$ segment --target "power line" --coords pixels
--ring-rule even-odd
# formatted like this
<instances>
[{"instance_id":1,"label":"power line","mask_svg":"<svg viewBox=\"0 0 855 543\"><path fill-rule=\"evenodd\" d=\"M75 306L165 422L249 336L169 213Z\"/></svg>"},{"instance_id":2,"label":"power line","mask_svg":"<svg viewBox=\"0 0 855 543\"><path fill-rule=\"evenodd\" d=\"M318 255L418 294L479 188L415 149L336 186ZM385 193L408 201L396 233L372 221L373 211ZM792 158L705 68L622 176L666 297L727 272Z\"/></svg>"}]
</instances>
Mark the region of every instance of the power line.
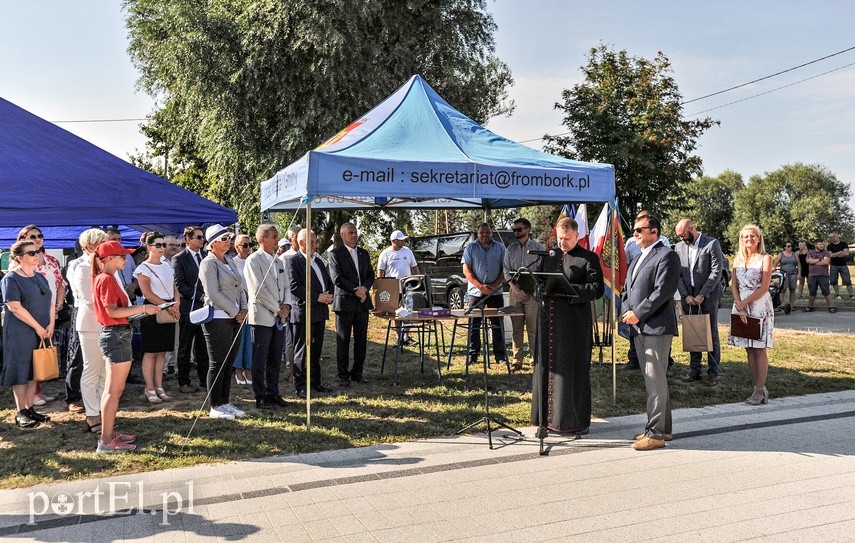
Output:
<instances>
[{"instance_id":1,"label":"power line","mask_svg":"<svg viewBox=\"0 0 855 543\"><path fill-rule=\"evenodd\" d=\"M137 122L150 120L145 118L125 118L123 119L95 119L73 120L64 120L50 121L55 124L72 123L99 123L122 122Z\"/></svg>"},{"instance_id":2,"label":"power line","mask_svg":"<svg viewBox=\"0 0 855 543\"><path fill-rule=\"evenodd\" d=\"M754 83L775 77L782 74L790 72L815 63L850 51L855 50L855 46L851 47L837 52L784 70L744 83L690 100L684 101L681 105L687 104L708 98L750 85Z\"/></svg>"},{"instance_id":3,"label":"power line","mask_svg":"<svg viewBox=\"0 0 855 543\"><path fill-rule=\"evenodd\" d=\"M731 105L745 101L767 94L805 82L842 69L855 65L855 62L848 64L798 81L797 81L753 95L747 97L739 100L734 101L695 113L686 116L691 117L722 108Z\"/></svg>"}]
</instances>

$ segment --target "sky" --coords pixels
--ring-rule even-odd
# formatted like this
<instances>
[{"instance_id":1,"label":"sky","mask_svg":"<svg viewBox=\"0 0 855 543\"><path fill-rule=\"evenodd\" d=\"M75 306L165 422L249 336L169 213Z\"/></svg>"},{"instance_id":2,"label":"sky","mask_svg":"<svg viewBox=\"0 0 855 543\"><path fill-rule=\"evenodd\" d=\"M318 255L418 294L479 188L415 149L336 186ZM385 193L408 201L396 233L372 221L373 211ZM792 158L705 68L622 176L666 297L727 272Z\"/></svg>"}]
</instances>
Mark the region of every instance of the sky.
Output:
<instances>
[{"instance_id":1,"label":"sky","mask_svg":"<svg viewBox=\"0 0 855 543\"><path fill-rule=\"evenodd\" d=\"M581 67L586 63L588 51L601 42L635 56L653 58L660 50L671 60L674 77L686 101L784 70L855 46L855 2L834 0L811 4L795 1L623 1L497 0L486 3L496 22L496 53L510 68L516 83L509 92L517 107L512 117L491 119L487 126L499 135L540 148L540 136L566 132L554 104L561 99L561 92L582 80ZM136 87L138 74L127 53L127 34L120 2L100 0L0 0L0 96L70 131L124 159L145 147L137 122L60 122L108 119L140 119L152 112L155 102ZM684 105L686 116L762 93L769 93L704 113L722 121L702 136L696 153L703 159L705 175L714 176L729 168L748 178L796 162L824 165L852 188L855 207L855 54L854 50L806 67L711 98ZM832 73L795 83L835 69ZM343 128L352 119L341 119Z\"/></svg>"}]
</instances>

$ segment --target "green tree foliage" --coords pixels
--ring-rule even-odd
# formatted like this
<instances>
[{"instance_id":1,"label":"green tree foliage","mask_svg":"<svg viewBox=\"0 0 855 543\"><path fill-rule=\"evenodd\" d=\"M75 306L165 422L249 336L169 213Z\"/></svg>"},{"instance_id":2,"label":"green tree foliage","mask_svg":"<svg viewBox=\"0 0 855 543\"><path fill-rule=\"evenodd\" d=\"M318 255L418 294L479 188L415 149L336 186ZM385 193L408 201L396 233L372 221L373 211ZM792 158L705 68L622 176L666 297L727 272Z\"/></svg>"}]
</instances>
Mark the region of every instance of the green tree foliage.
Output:
<instances>
[{"instance_id":1,"label":"green tree foliage","mask_svg":"<svg viewBox=\"0 0 855 543\"><path fill-rule=\"evenodd\" d=\"M795 163L761 176L752 176L747 185L734 196L734 217L728 232L729 238L735 246L739 230L747 223L757 224L763 232L767 251L773 253L780 251L785 241L814 241L818 235L827 239L828 232L837 231L846 241L851 241L855 232L855 216L849 206L850 188L824 166Z\"/></svg>"},{"instance_id":2,"label":"green tree foliage","mask_svg":"<svg viewBox=\"0 0 855 543\"><path fill-rule=\"evenodd\" d=\"M260 182L316 146L359 117L417 72L451 103L480 123L492 116L510 113L514 105L507 101L507 88L513 83L507 66L494 56L494 19L484 11L486 0L328 0L317 2L294 0L125 0L131 57L141 73L140 86L162 104L146 128L150 139L149 154L161 157L167 155L173 178L198 189L201 178L205 195L237 210L244 226L252 229L258 220ZM182 164L201 169L186 178L179 177Z\"/></svg>"},{"instance_id":3,"label":"green tree foliage","mask_svg":"<svg viewBox=\"0 0 855 543\"><path fill-rule=\"evenodd\" d=\"M614 164L620 211L625 218L633 218L638 210L645 209L665 217L685 196L685 186L702 172L701 158L692 154L702 133L718 122L710 118L687 120L682 119L681 96L677 85L671 74L671 64L661 51L653 60L629 56L626 51L615 52L603 43L590 51L588 64L582 68L586 80L561 93L563 101L554 105L564 113L563 124L571 131L565 136L547 136L546 151L574 159Z\"/></svg>"},{"instance_id":4,"label":"green tree foliage","mask_svg":"<svg viewBox=\"0 0 855 543\"><path fill-rule=\"evenodd\" d=\"M745 186L741 174L730 170L726 170L716 177L702 177L692 180L686 187L686 197L685 204L680 207L680 218L672 213L671 222L675 224L682 217L690 218L701 232L719 240L723 250L726 254L731 254L735 248L728 233L728 229L732 222L734 210L734 195Z\"/></svg>"}]
</instances>

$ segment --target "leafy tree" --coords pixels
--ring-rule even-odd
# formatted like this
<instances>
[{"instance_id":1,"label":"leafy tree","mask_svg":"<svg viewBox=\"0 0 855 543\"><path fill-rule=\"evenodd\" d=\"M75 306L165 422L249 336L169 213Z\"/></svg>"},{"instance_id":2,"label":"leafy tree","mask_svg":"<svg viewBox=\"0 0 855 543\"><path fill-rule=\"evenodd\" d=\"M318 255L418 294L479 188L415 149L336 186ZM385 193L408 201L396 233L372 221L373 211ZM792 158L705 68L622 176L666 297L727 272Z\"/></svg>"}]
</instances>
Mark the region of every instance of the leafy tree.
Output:
<instances>
[{"instance_id":1,"label":"leafy tree","mask_svg":"<svg viewBox=\"0 0 855 543\"><path fill-rule=\"evenodd\" d=\"M727 234L735 245L740 228L749 222L758 225L763 233L767 251L774 253L782 249L784 241L815 240L818 236L827 237L828 232L837 231L847 240L852 240L855 232L855 216L849 206L850 188L824 166L795 163L761 176L752 176L747 185L735 195L733 220Z\"/></svg>"},{"instance_id":2,"label":"leafy tree","mask_svg":"<svg viewBox=\"0 0 855 543\"><path fill-rule=\"evenodd\" d=\"M485 0L326 0L314 3L295 0L212 0L202 3L191 0L125 0L132 58L141 73L140 86L163 104L148 123L149 152L163 157L167 152L176 180L179 166L172 163L186 152L195 159L184 163L203 167L204 194L225 205L235 208L248 229L258 222L260 181L321 143L376 104L415 73L420 73L448 100L480 123L494 115L510 113L514 105L507 101L507 88L513 83L507 66L494 56L494 19L484 11ZM197 183L195 174L181 182Z\"/></svg>"},{"instance_id":3,"label":"leafy tree","mask_svg":"<svg viewBox=\"0 0 855 543\"><path fill-rule=\"evenodd\" d=\"M563 101L554 105L564 113L563 124L571 131L565 136L546 136L546 150L573 159L614 164L620 211L624 217L634 217L638 210L645 209L664 216L684 198L687 184L702 171L701 158L692 154L702 133L718 122L710 118L687 120L682 119L681 95L671 72L670 60L661 52L652 60L629 56L626 51L615 52L603 44L590 50L588 64L582 68L586 80L561 93Z\"/></svg>"},{"instance_id":4,"label":"leafy tree","mask_svg":"<svg viewBox=\"0 0 855 543\"><path fill-rule=\"evenodd\" d=\"M687 184L685 204L680 207L680 217L672 213L671 220L674 224L682 217L691 218L700 231L719 240L723 250L727 254L731 254L735 248L728 233L728 229L732 222L734 210L734 195L745 186L742 176L738 173L731 170L727 170L716 177L700 177Z\"/></svg>"}]
</instances>

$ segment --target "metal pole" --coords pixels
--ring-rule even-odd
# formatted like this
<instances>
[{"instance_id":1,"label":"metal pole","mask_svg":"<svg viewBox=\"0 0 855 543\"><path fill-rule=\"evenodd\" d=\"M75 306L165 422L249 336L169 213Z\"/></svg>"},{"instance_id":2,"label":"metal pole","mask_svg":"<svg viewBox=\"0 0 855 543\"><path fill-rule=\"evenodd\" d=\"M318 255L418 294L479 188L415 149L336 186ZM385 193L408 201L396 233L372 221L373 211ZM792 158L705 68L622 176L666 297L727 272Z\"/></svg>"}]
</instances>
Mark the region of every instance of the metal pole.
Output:
<instances>
[{"instance_id":1,"label":"metal pole","mask_svg":"<svg viewBox=\"0 0 855 543\"><path fill-rule=\"evenodd\" d=\"M610 202L609 204L610 208L609 213L609 221L611 228L611 244L612 248L611 253L611 298L612 307L616 309L615 257L617 249L616 244L616 229L615 220L617 211L616 206L613 209ZM618 315L615 309L612 316L613 324L611 338L611 348L613 387L613 403L616 403L616 370L615 347Z\"/></svg>"},{"instance_id":2,"label":"metal pole","mask_svg":"<svg viewBox=\"0 0 855 543\"><path fill-rule=\"evenodd\" d=\"M311 333L312 313L311 287L312 269L311 263L313 256L311 226L312 222L311 211L311 200L306 207L306 225L307 233L306 237L305 302L305 328L306 354L304 362L305 366L306 381L306 427L307 431L311 431L311 375L312 345L311 341L312 337Z\"/></svg>"}]
</instances>

